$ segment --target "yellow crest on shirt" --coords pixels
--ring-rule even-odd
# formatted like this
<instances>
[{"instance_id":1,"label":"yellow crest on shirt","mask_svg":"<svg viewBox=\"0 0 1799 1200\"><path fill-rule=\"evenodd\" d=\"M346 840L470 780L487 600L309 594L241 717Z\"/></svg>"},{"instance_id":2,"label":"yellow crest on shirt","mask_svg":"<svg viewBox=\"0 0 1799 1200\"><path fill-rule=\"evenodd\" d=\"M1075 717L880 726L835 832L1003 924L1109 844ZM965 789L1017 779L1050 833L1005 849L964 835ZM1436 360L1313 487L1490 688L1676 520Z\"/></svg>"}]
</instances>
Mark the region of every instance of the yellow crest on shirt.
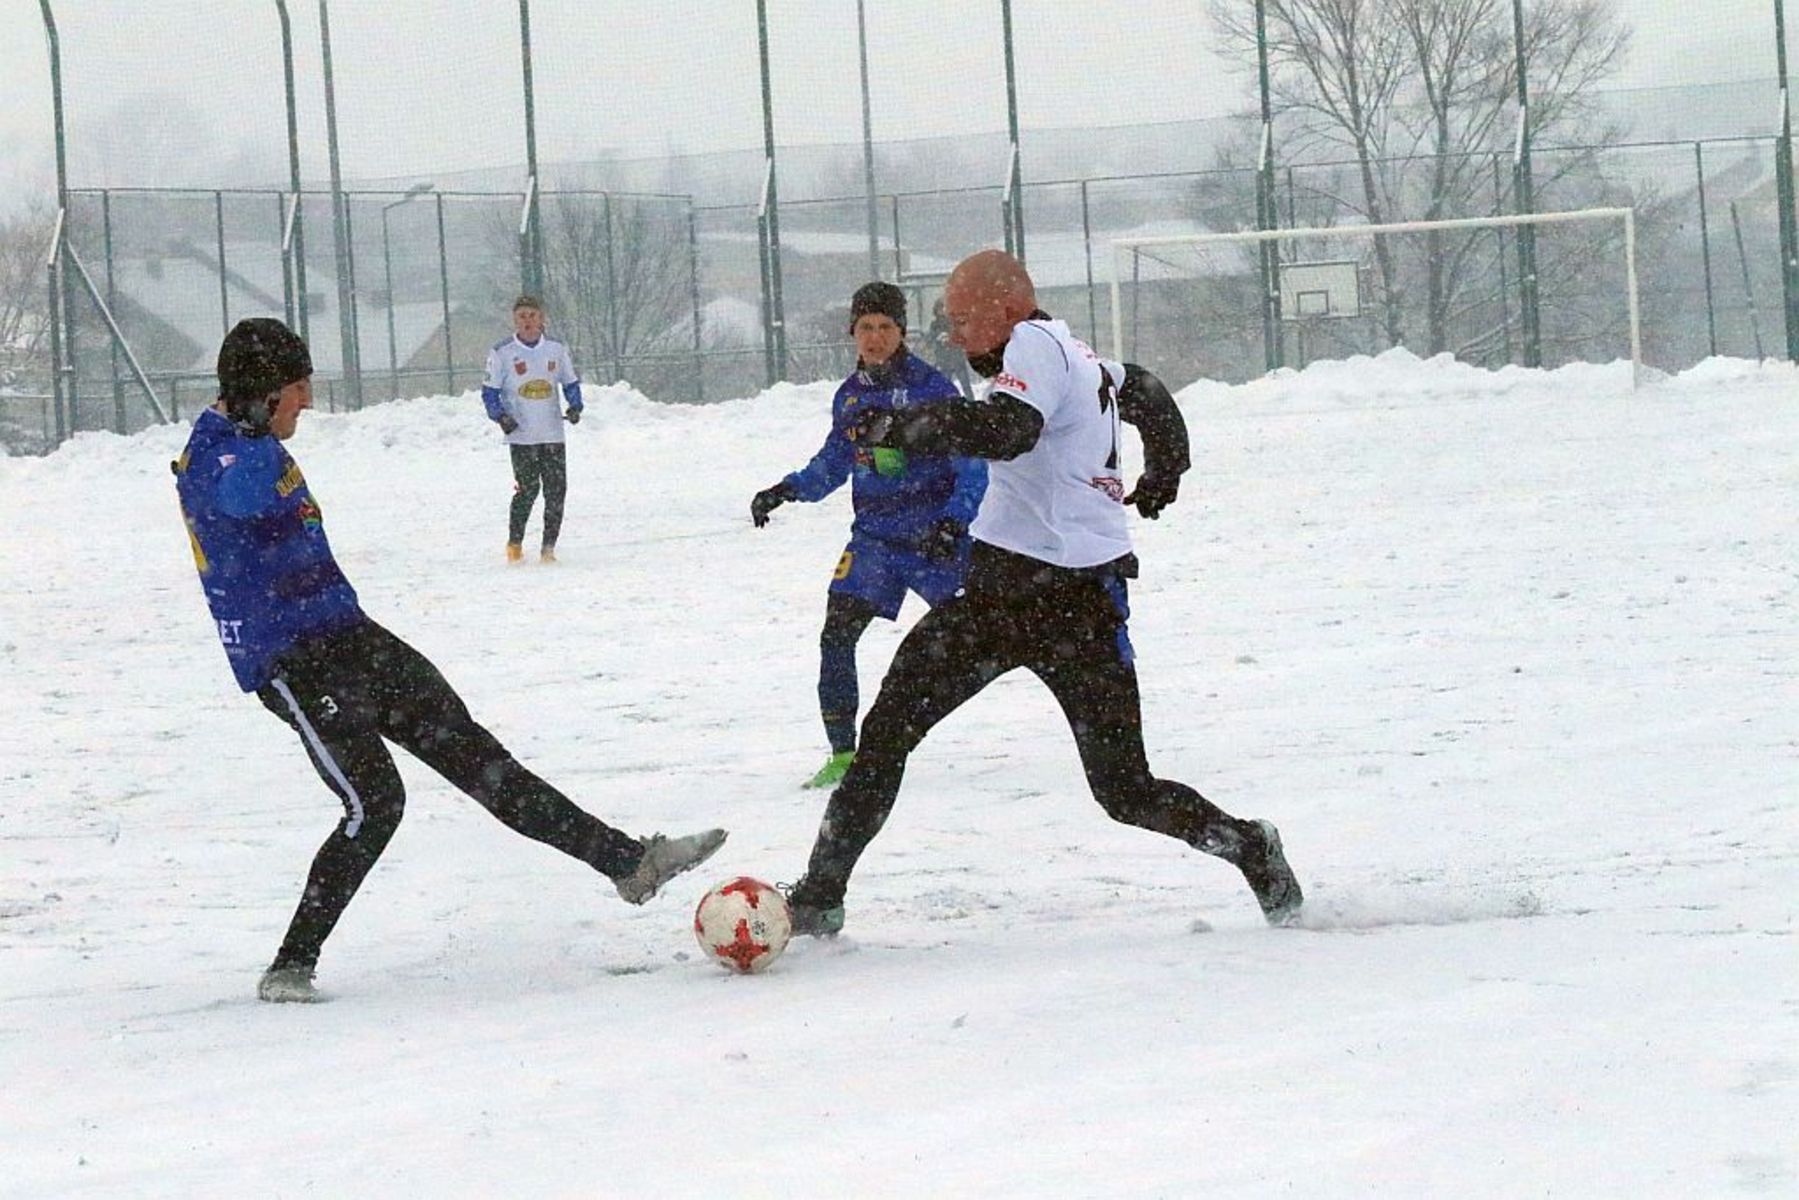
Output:
<instances>
[{"instance_id":1,"label":"yellow crest on shirt","mask_svg":"<svg viewBox=\"0 0 1799 1200\"><path fill-rule=\"evenodd\" d=\"M550 399L552 395L552 385L548 380L540 379L532 379L522 384L519 389L519 394L523 399L538 400Z\"/></svg>"}]
</instances>

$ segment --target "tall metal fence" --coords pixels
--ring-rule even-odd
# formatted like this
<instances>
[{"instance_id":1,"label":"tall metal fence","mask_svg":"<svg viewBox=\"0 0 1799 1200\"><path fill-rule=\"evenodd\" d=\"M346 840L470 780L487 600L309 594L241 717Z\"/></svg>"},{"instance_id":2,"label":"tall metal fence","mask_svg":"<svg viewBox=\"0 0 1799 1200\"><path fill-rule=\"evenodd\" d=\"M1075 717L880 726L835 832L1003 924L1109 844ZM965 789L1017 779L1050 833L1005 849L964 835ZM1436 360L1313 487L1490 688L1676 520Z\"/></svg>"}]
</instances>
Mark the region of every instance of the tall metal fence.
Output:
<instances>
[{"instance_id":1,"label":"tall metal fence","mask_svg":"<svg viewBox=\"0 0 1799 1200\"><path fill-rule=\"evenodd\" d=\"M1450 218L1611 205L1636 210L1646 361L1673 370L1711 354L1786 354L1794 267L1784 94L1765 80L1614 98L1598 145L1551 145L1497 134L1475 150L1350 161L1277 141L1279 114L1097 128L1019 128L1019 109L1045 65L1094 48L1062 41L1048 0L959 7L970 22L947 30L927 12L789 0L730 7L675 0L653 12L603 16L561 0L450 3L485 23L477 34L422 6L275 6L233 60L234 115L253 117L259 163L207 179L181 175L182 153L82 155L95 130L137 129L143 115L92 111L98 75L148 69L103 5L44 0L53 56L66 51L74 118L51 255L38 279L49 337L0 390L0 434L12 447L42 447L83 429L132 430L211 402L217 339L244 315L281 314L310 339L321 405L338 408L477 387L487 347L507 331L510 299L526 286L544 292L551 323L589 380L626 380L652 398L702 403L752 394L772 381L839 377L854 361L846 336L848 295L871 275L896 280L912 295L912 335L924 353L950 358L928 334L944 274L972 248L1007 245L1025 257L1048 308L1109 349L1111 277L1122 270L1125 352L1173 379L1249 379L1272 365L1404 346L1485 364L1606 360L1627 352L1615 232L1498 230L1277 246L1272 266L1250 252L1116 256L1115 240L1243 229L1352 226L1371 221L1359 177L1372 169L1407 208L1386 219ZM703 21L720 56L709 96L679 115L762 147L709 154L539 156L535 130L569 121L584 78L570 73L571 49L643 57L680 20ZM895 42L929 42L940 86L979 104L981 133L922 138L872 137L926 117L919 89L882 87ZM1321 259L1354 264L1356 310L1324 319L1279 310L1278 271ZM340 170L339 110L345 126L402 131L384 178ZM806 103L830 106L863 142L783 143L780 125ZM150 1L182 37L243 10L215 0ZM1126 0L1110 16L1121 44L1169 30L1166 5ZM429 170L402 151L448 120L458 122ZM1451 159L1471 182L1446 205L1431 181ZM1631 127L1704 129L1702 136L1622 140ZM295 99L325 89L326 128ZM493 120L469 129L464 110L466 89ZM1745 21L1761 0L1720 0ZM412 69L449 57L456 74ZM268 186L229 187L248 170ZM389 17L418 27L394 40ZM833 52L793 56L823 40ZM1533 174L1521 193L1521 150Z\"/></svg>"}]
</instances>

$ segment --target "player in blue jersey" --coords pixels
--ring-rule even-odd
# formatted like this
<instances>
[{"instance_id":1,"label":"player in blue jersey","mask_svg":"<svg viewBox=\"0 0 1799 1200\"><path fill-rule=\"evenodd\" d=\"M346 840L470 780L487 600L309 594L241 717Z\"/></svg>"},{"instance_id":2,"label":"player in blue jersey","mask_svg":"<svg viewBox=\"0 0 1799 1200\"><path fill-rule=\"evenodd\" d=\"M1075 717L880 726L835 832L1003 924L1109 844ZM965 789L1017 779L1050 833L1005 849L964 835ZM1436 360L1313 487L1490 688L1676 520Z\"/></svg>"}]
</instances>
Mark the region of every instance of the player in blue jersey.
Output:
<instances>
[{"instance_id":1,"label":"player in blue jersey","mask_svg":"<svg viewBox=\"0 0 1799 1200\"><path fill-rule=\"evenodd\" d=\"M579 423L584 407L580 380L566 344L546 336L542 302L532 295L520 295L513 303L514 334L495 344L487 358L481 397L488 417L499 425L508 442L515 483L509 510L509 529L506 555L509 562L521 562L526 526L541 488L544 502L540 560L552 564L563 519L567 486L567 466L564 423Z\"/></svg>"},{"instance_id":2,"label":"player in blue jersey","mask_svg":"<svg viewBox=\"0 0 1799 1200\"><path fill-rule=\"evenodd\" d=\"M709 857L726 838L720 829L677 838L629 836L595 818L520 764L473 716L431 661L366 615L328 546L319 507L300 468L283 446L311 402L309 354L304 342L277 319L253 318L240 322L225 338L218 358L219 400L200 414L182 456L172 464L204 594L237 681L298 734L315 769L344 806L344 816L316 854L299 904L273 962L261 978L258 995L268 1001L316 1001L312 978L324 942L402 820L404 788L386 740L411 752L515 830L584 862L612 879L622 899L642 905L670 878Z\"/></svg>"},{"instance_id":3,"label":"player in blue jersey","mask_svg":"<svg viewBox=\"0 0 1799 1200\"><path fill-rule=\"evenodd\" d=\"M832 753L806 787L833 788L854 760L859 700L855 653L859 638L876 616L894 620L909 589L933 607L958 591L969 564L969 526L978 511L988 476L981 459L858 447L845 433L865 413L896 410L960 395L944 375L905 348L906 298L897 286L877 280L857 289L851 300L851 330L858 350L858 366L834 394L831 431L810 463L754 496L750 509L755 526L765 526L773 509L788 501L816 502L851 480L854 515L850 539L839 560L829 588L821 644L818 702Z\"/></svg>"}]
</instances>

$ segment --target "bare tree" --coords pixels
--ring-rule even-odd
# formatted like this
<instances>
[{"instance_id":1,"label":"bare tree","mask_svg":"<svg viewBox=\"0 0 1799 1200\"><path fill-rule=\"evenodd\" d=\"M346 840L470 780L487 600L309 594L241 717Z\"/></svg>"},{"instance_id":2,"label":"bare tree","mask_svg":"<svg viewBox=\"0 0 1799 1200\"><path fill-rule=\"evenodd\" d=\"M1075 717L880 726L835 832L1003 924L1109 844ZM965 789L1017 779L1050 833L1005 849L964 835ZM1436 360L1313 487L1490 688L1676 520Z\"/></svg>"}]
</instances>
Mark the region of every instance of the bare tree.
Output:
<instances>
[{"instance_id":1,"label":"bare tree","mask_svg":"<svg viewBox=\"0 0 1799 1200\"><path fill-rule=\"evenodd\" d=\"M1271 80L1287 157L1316 160L1345 155L1354 165L1353 193L1339 198L1348 210L1372 224L1401 219L1435 220L1484 212L1494 155L1510 145L1516 82L1511 0L1265 0ZM1524 50L1532 87L1531 128L1537 141L1593 132L1593 88L1619 67L1629 39L1609 0L1532 0L1526 15ZM1454 315L1470 303L1460 285L1473 274L1462 268L1494 235L1427 233L1417 269L1408 269L1385 236L1373 239L1383 330L1389 345L1405 342L1408 281L1422 276L1427 346L1432 353L1450 348ZM1211 0L1212 20L1242 61L1255 63L1257 42L1253 7L1236 0Z\"/></svg>"},{"instance_id":2,"label":"bare tree","mask_svg":"<svg viewBox=\"0 0 1799 1200\"><path fill-rule=\"evenodd\" d=\"M0 384L24 376L47 376L49 320L48 284L45 266L53 224L52 205L47 197L29 201L20 214L0 222Z\"/></svg>"},{"instance_id":3,"label":"bare tree","mask_svg":"<svg viewBox=\"0 0 1799 1200\"><path fill-rule=\"evenodd\" d=\"M545 264L546 302L579 353L596 368L601 361L621 375L625 358L692 348L692 279L685 206L672 198L565 192L552 197L546 213Z\"/></svg>"}]
</instances>

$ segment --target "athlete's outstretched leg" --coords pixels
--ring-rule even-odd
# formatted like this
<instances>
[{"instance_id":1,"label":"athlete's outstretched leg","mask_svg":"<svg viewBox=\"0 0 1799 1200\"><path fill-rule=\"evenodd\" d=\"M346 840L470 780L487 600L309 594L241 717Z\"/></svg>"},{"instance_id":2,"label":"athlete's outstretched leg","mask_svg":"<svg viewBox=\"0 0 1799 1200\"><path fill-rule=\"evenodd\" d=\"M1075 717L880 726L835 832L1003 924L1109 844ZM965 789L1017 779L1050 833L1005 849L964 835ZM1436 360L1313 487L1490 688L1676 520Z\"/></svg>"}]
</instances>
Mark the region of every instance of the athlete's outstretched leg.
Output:
<instances>
[{"instance_id":1,"label":"athlete's outstretched leg","mask_svg":"<svg viewBox=\"0 0 1799 1200\"><path fill-rule=\"evenodd\" d=\"M1069 723L1093 797L1113 819L1178 839L1241 869L1269 921L1285 921L1300 907L1301 891L1285 861L1276 831L1270 823L1231 816L1184 782L1157 779L1150 773L1143 741L1139 687L1124 626L1123 582L1116 580L1110 592L1096 582L1089 595L1070 594L1060 605L1066 614L1085 614L1075 623L1085 634L1064 638L1032 655L1026 665L1048 685Z\"/></svg>"},{"instance_id":2,"label":"athlete's outstretched leg","mask_svg":"<svg viewBox=\"0 0 1799 1200\"><path fill-rule=\"evenodd\" d=\"M856 749L856 719L859 707L856 649L860 638L877 614L873 606L859 597L834 592L828 594L826 615L820 638L820 674L817 688L821 714L832 753L839 754Z\"/></svg>"},{"instance_id":3,"label":"athlete's outstretched leg","mask_svg":"<svg viewBox=\"0 0 1799 1200\"><path fill-rule=\"evenodd\" d=\"M398 637L370 621L363 650L381 684L382 733L419 758L517 832L575 857L616 881L634 870L643 854L642 843L586 812L541 778L520 764L488 730L473 719L464 702L430 661Z\"/></svg>"},{"instance_id":4,"label":"athlete's outstretched leg","mask_svg":"<svg viewBox=\"0 0 1799 1200\"><path fill-rule=\"evenodd\" d=\"M895 801L908 756L932 727L1013 665L1004 649L1000 615L988 606L965 597L950 601L928 612L903 639L862 728L855 761L830 798L802 883L794 892L794 903L821 910L838 906L858 858L883 825Z\"/></svg>"}]
</instances>

